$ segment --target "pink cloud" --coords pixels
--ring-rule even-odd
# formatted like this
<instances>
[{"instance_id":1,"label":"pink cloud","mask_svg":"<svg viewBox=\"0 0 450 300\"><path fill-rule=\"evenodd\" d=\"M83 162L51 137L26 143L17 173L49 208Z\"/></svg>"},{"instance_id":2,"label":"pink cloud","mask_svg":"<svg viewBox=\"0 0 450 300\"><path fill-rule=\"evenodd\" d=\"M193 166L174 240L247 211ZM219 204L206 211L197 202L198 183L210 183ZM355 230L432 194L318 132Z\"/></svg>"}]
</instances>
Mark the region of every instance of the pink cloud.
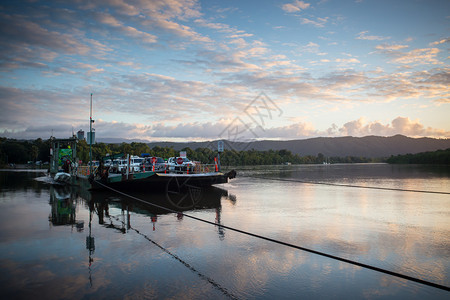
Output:
<instances>
[{"instance_id":1,"label":"pink cloud","mask_svg":"<svg viewBox=\"0 0 450 300\"><path fill-rule=\"evenodd\" d=\"M310 4L303 1L299 1L297 0L293 2L285 4L282 6L282 9L286 12L290 13L299 12L302 10L304 10L310 7Z\"/></svg>"},{"instance_id":2,"label":"pink cloud","mask_svg":"<svg viewBox=\"0 0 450 300\"><path fill-rule=\"evenodd\" d=\"M383 124L378 121L370 122L366 122L364 118L363 118L345 123L342 127L338 129L341 136L365 136L369 135L390 136L398 134L401 134L412 137L422 137L426 136L431 137L450 137L450 132L444 130L427 127L427 128L417 120L411 120L407 117L400 117L400 116L392 120L390 124Z\"/></svg>"}]
</instances>

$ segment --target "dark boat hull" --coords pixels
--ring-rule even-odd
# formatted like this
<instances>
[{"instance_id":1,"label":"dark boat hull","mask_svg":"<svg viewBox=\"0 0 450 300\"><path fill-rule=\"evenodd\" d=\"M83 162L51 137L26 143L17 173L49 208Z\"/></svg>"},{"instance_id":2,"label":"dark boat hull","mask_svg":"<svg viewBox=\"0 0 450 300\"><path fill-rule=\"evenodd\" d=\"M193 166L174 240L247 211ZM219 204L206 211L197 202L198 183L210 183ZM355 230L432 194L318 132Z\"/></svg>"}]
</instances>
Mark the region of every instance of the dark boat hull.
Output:
<instances>
[{"instance_id":1,"label":"dark boat hull","mask_svg":"<svg viewBox=\"0 0 450 300\"><path fill-rule=\"evenodd\" d=\"M146 172L141 173L129 174L128 177L125 175L110 176L110 177L97 180L91 180L92 189L97 189L110 188L122 191L133 190L143 190L147 191L158 190L169 190L180 187L195 187L202 188L217 184L227 183L229 178L234 178L235 174L230 172L225 174L220 172L196 174L180 174L170 173L166 174L162 173Z\"/></svg>"}]
</instances>

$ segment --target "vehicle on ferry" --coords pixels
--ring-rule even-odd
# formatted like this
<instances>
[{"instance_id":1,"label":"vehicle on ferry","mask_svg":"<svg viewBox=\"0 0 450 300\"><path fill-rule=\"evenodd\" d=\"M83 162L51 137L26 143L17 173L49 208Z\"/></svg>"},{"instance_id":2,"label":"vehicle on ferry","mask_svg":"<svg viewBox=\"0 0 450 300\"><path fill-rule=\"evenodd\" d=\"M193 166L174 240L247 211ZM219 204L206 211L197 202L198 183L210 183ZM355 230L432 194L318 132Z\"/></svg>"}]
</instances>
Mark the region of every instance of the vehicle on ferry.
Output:
<instances>
[{"instance_id":1,"label":"vehicle on ferry","mask_svg":"<svg viewBox=\"0 0 450 300\"><path fill-rule=\"evenodd\" d=\"M167 163L168 167L168 170L172 172L193 172L195 167L195 163L191 161L186 157L172 157L170 158L169 158Z\"/></svg>"},{"instance_id":2,"label":"vehicle on ferry","mask_svg":"<svg viewBox=\"0 0 450 300\"><path fill-rule=\"evenodd\" d=\"M94 160L93 162L92 160L92 166L94 167L98 167L99 165L99 161ZM91 162L88 162L87 165L90 166L91 164Z\"/></svg>"},{"instance_id":3,"label":"vehicle on ferry","mask_svg":"<svg viewBox=\"0 0 450 300\"><path fill-rule=\"evenodd\" d=\"M131 156L130 159L130 168L132 171L133 172L140 172L142 167L142 165L144 162L144 158L137 156Z\"/></svg>"},{"instance_id":4,"label":"vehicle on ferry","mask_svg":"<svg viewBox=\"0 0 450 300\"><path fill-rule=\"evenodd\" d=\"M146 171L153 171L153 165L155 166L154 171L155 172L163 172L167 170L166 168L167 164L165 160L163 158L159 157L149 157L145 158L143 163L142 165L142 169Z\"/></svg>"},{"instance_id":5,"label":"vehicle on ferry","mask_svg":"<svg viewBox=\"0 0 450 300\"><path fill-rule=\"evenodd\" d=\"M112 161L111 168L111 172L116 173L125 173L127 169L128 164L128 160L126 159L115 159ZM130 167L129 172L133 172L133 173L142 171L141 170L141 168L144 161L144 158L136 156L133 156L128 159L130 160L129 167Z\"/></svg>"}]
</instances>

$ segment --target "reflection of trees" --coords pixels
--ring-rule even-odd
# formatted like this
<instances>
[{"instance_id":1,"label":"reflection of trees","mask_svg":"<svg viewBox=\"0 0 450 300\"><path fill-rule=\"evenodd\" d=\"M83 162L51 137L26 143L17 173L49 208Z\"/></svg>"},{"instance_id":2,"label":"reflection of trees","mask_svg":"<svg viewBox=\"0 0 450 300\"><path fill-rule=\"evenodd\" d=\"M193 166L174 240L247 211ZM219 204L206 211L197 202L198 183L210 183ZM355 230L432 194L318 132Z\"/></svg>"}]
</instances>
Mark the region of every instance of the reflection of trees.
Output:
<instances>
[{"instance_id":1,"label":"reflection of trees","mask_svg":"<svg viewBox=\"0 0 450 300\"><path fill-rule=\"evenodd\" d=\"M39 172L24 170L13 170L15 171L0 172L0 191L5 188L12 190L31 191L35 192L38 196L43 190L47 191L49 187L34 179L42 176L44 172Z\"/></svg>"}]
</instances>

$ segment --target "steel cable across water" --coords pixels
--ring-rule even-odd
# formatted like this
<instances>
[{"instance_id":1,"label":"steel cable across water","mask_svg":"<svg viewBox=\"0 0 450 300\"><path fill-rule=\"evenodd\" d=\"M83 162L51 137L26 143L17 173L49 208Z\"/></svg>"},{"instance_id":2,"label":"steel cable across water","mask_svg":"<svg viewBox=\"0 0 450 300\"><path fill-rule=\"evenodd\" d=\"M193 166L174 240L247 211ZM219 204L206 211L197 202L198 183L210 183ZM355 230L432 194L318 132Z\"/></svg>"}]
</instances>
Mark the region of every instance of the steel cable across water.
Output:
<instances>
[{"instance_id":1,"label":"steel cable across water","mask_svg":"<svg viewBox=\"0 0 450 300\"><path fill-rule=\"evenodd\" d=\"M389 275L436 288L443 290L450 291L450 287L425 280L406 275L359 262L330 254L307 248L278 240L253 233L228 226L220 224L203 219L168 208L155 204L149 202L133 196L112 188L96 180L96 183L108 189L131 199L174 213L180 214L186 217L208 224L221 227L225 229L233 231L250 236L289 247L311 253L343 262ZM406 191L412 191L411 189Z\"/></svg>"},{"instance_id":2,"label":"steel cable across water","mask_svg":"<svg viewBox=\"0 0 450 300\"><path fill-rule=\"evenodd\" d=\"M232 299L240 299L234 295L225 288L211 278L203 274L181 258L164 247L152 239L147 235L143 233L131 226L129 228L137 233L169 255L181 263L190 270L196 274L202 279L206 281L220 291L226 296ZM113 224L112 218L116 219L117 221L122 223L122 225L126 225L124 221L119 220L118 217L114 216L113 217L109 216L111 224Z\"/></svg>"},{"instance_id":3,"label":"steel cable across water","mask_svg":"<svg viewBox=\"0 0 450 300\"><path fill-rule=\"evenodd\" d=\"M341 184L329 182L312 181L306 180L293 179L285 178L275 178L260 176L239 176L242 178L252 178L269 180L276 181L292 182L309 184L322 185L334 186L341 187L349 187L354 188L373 189L379 190L396 191L407 192L422 193L426 193L437 194L450 195L450 192L437 191L417 190L409 189L391 188L385 187L367 186L359 185L345 184Z\"/></svg>"}]
</instances>

